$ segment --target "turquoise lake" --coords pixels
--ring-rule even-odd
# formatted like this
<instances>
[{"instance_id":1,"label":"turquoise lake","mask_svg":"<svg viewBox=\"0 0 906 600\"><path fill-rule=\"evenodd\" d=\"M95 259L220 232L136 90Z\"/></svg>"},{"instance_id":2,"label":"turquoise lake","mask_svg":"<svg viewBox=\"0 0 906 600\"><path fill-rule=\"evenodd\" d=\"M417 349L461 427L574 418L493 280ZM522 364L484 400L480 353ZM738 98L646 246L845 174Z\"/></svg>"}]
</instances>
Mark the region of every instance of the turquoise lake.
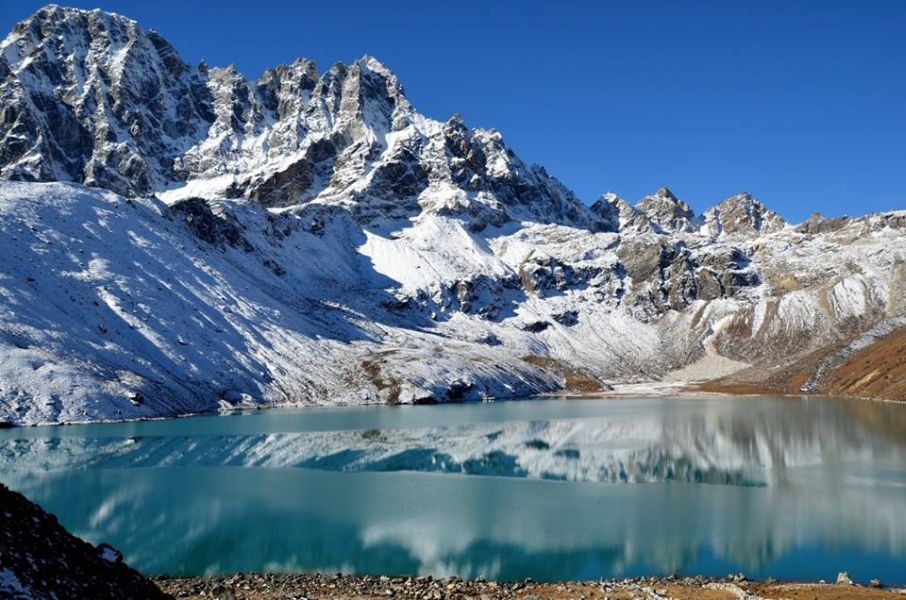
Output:
<instances>
[{"instance_id":1,"label":"turquoise lake","mask_svg":"<svg viewBox=\"0 0 906 600\"><path fill-rule=\"evenodd\" d=\"M245 571L311 571L554 580L678 573L831 580L843 569L860 582L876 577L889 584L906 584L906 405L852 400L756 397L663 397L596 399L547 399L464 405L280 409L146 422L0 430L0 480L52 512L74 533L94 543L107 542L122 550L128 562L145 573L183 575Z\"/></svg>"}]
</instances>

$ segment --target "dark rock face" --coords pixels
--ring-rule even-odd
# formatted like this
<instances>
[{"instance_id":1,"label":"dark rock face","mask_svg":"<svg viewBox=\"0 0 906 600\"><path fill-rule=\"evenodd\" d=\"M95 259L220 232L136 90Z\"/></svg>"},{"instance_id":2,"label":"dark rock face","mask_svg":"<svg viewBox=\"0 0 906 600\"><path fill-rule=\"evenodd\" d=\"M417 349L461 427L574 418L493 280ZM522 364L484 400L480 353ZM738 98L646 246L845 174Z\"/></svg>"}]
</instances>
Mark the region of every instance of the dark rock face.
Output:
<instances>
[{"instance_id":1,"label":"dark rock face","mask_svg":"<svg viewBox=\"0 0 906 600\"><path fill-rule=\"evenodd\" d=\"M578 311L571 310L558 313L552 315L555 321L565 326L571 326L576 325L579 321L579 315Z\"/></svg>"},{"instance_id":2,"label":"dark rock face","mask_svg":"<svg viewBox=\"0 0 906 600\"><path fill-rule=\"evenodd\" d=\"M852 220L848 217L840 217L828 219L824 218L820 213L814 213L805 221L796 227L796 231L800 233L811 234L818 234L827 233L839 230L847 226Z\"/></svg>"},{"instance_id":3,"label":"dark rock face","mask_svg":"<svg viewBox=\"0 0 906 600\"><path fill-rule=\"evenodd\" d=\"M170 214L175 218L183 221L190 230L199 238L211 244L221 248L227 245L250 252L253 248L243 235L243 227L237 220L227 213L221 211L216 215L208 202L199 198L191 198L176 203L169 208Z\"/></svg>"},{"instance_id":4,"label":"dark rock face","mask_svg":"<svg viewBox=\"0 0 906 600\"><path fill-rule=\"evenodd\" d=\"M532 321L527 323L523 325L522 330L533 333L538 333L544 331L549 328L551 324L547 321Z\"/></svg>"},{"instance_id":5,"label":"dark rock face","mask_svg":"<svg viewBox=\"0 0 906 600\"><path fill-rule=\"evenodd\" d=\"M143 32L134 21L98 11L84 11L48 6L15 27L15 50L0 58L0 101L13 109L5 111L0 124L0 173L4 178L35 181L70 180L106 188L125 195L146 194L165 181L184 178L173 169L176 155L203 134L211 116L210 99L200 73L184 64L173 49L159 34ZM18 59L10 65L10 55Z\"/></svg>"},{"instance_id":6,"label":"dark rock face","mask_svg":"<svg viewBox=\"0 0 906 600\"><path fill-rule=\"evenodd\" d=\"M708 300L735 296L741 289L758 285L762 282L756 272L749 268L750 261L743 251L737 248L690 249L682 242L671 242L659 236L647 236L624 240L617 252L626 273L633 283L630 291L623 299L623 304L636 312L638 317L651 317L669 310L682 310L697 299Z\"/></svg>"},{"instance_id":7,"label":"dark rock face","mask_svg":"<svg viewBox=\"0 0 906 600\"><path fill-rule=\"evenodd\" d=\"M95 547L72 535L58 523L56 518L22 496L0 484L0 571L4 571L4 577L0 579L0 597L8 598L113 599L162 599L171 597L163 592L152 582L125 564L121 553L105 543Z\"/></svg>"},{"instance_id":8,"label":"dark rock face","mask_svg":"<svg viewBox=\"0 0 906 600\"><path fill-rule=\"evenodd\" d=\"M299 201L312 186L317 175L318 165L307 158L303 158L287 166L285 170L279 171L271 175L250 180L245 184L246 194L250 199L258 201L269 207L280 207L299 203Z\"/></svg>"},{"instance_id":9,"label":"dark rock face","mask_svg":"<svg viewBox=\"0 0 906 600\"><path fill-rule=\"evenodd\" d=\"M663 187L654 194L643 198L636 207L647 219L658 233L688 232L693 230L695 216L690 206L675 196L667 187Z\"/></svg>"}]
</instances>

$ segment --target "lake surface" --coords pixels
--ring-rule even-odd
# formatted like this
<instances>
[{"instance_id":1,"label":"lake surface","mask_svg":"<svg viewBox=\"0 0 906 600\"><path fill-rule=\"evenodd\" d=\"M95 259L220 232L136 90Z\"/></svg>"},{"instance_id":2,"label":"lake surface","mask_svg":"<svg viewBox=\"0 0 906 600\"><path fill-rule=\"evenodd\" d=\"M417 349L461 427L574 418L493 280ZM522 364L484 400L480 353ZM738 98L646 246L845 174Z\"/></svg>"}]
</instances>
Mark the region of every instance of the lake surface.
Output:
<instances>
[{"instance_id":1,"label":"lake surface","mask_svg":"<svg viewBox=\"0 0 906 600\"><path fill-rule=\"evenodd\" d=\"M147 573L194 574L246 571L315 571L553 580L679 573L724 575L741 571L754 578L832 579L843 569L862 582L876 577L889 584L906 584L906 405L809 398L685 398L556 399L469 405L279 410L135 423L0 430L0 480L56 514L68 529L94 543L107 542L122 550L130 564Z\"/></svg>"}]
</instances>

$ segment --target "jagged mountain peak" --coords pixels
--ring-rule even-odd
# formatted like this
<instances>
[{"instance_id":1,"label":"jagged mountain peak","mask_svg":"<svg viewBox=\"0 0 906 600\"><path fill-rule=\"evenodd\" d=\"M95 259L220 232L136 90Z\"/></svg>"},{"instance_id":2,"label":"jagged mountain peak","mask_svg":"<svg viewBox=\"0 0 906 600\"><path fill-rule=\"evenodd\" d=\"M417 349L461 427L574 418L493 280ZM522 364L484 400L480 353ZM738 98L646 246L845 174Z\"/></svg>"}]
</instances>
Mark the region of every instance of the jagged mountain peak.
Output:
<instances>
[{"instance_id":1,"label":"jagged mountain peak","mask_svg":"<svg viewBox=\"0 0 906 600\"><path fill-rule=\"evenodd\" d=\"M14 70L35 59L42 50L51 55L73 51L73 45L83 41L92 42L97 45L109 46L117 50L147 35L137 22L121 15L96 9L91 10L63 7L51 3L16 24L2 42L2 60Z\"/></svg>"},{"instance_id":2,"label":"jagged mountain peak","mask_svg":"<svg viewBox=\"0 0 906 600\"><path fill-rule=\"evenodd\" d=\"M0 176L11 179L77 181L127 194L144 193L179 178L174 169L174 157L201 137L205 116L210 113L200 72L184 63L174 48L159 34L144 31L135 21L117 14L51 6L20 22L0 45L0 99L4 108L0 131Z\"/></svg>"},{"instance_id":3,"label":"jagged mountain peak","mask_svg":"<svg viewBox=\"0 0 906 600\"><path fill-rule=\"evenodd\" d=\"M663 198L669 200L673 202L681 202L672 191L667 186L663 186L656 191L653 195L659 198Z\"/></svg>"},{"instance_id":4,"label":"jagged mountain peak","mask_svg":"<svg viewBox=\"0 0 906 600\"><path fill-rule=\"evenodd\" d=\"M359 66L359 67L380 75L389 79L397 80L396 76L388 66L377 58L369 54L365 54L353 63Z\"/></svg>"},{"instance_id":5,"label":"jagged mountain peak","mask_svg":"<svg viewBox=\"0 0 906 600\"><path fill-rule=\"evenodd\" d=\"M78 17L95 16L105 20L111 20L130 25L138 25L136 21L124 15L111 11L102 10L98 8L92 9L87 9L63 6L55 3L50 3L36 10L33 14L19 22L14 28L15 32L21 26L37 22L42 22L55 21L60 22Z\"/></svg>"},{"instance_id":6,"label":"jagged mountain peak","mask_svg":"<svg viewBox=\"0 0 906 600\"><path fill-rule=\"evenodd\" d=\"M656 231L662 233L688 232L694 230L695 214L687 203L675 196L666 185L653 194L644 197L635 207L643 213Z\"/></svg>"},{"instance_id":7,"label":"jagged mountain peak","mask_svg":"<svg viewBox=\"0 0 906 600\"><path fill-rule=\"evenodd\" d=\"M713 236L726 235L754 235L776 231L785 227L787 223L781 216L768 208L757 198L748 192L742 192L726 199L703 214L703 231Z\"/></svg>"},{"instance_id":8,"label":"jagged mountain peak","mask_svg":"<svg viewBox=\"0 0 906 600\"><path fill-rule=\"evenodd\" d=\"M336 63L321 75L312 61L302 59L266 70L256 81L249 81L234 67L188 66L163 36L142 30L134 21L109 13L52 8L18 29L34 29L36 43L47 42L43 51L14 71L0 59L0 97L4 105L0 128L0 178L36 181L71 181L107 188L127 196L158 193L169 202L194 195L212 198L250 198L271 207L331 204L352 211L358 219L411 217L437 206L467 222L474 229L515 219L552 222L598 230L610 227L542 168L523 163L494 130L470 130L456 116L444 124L419 114L407 99L401 82L385 64L368 54L348 64ZM29 46L12 35L3 56ZM65 30L61 36L39 22L49 19Z\"/></svg>"},{"instance_id":9,"label":"jagged mountain peak","mask_svg":"<svg viewBox=\"0 0 906 600\"><path fill-rule=\"evenodd\" d=\"M615 231L619 231L621 227L620 209L618 203L621 201L617 195L611 192L607 192L590 206L591 212L608 224L608 229Z\"/></svg>"}]
</instances>

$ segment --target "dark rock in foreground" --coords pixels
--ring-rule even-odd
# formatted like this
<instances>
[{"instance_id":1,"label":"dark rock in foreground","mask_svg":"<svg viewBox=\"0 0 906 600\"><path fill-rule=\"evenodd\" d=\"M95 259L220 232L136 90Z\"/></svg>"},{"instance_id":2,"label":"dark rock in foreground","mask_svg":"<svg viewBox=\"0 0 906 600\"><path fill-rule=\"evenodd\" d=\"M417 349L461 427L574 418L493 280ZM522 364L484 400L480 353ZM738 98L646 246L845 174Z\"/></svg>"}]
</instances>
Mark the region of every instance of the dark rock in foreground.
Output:
<instances>
[{"instance_id":1,"label":"dark rock in foreground","mask_svg":"<svg viewBox=\"0 0 906 600\"><path fill-rule=\"evenodd\" d=\"M170 598L152 582L124 563L120 552L105 544L95 547L71 534L50 515L20 494L12 491L0 484L0 598L115 599L145 599Z\"/></svg>"}]
</instances>

